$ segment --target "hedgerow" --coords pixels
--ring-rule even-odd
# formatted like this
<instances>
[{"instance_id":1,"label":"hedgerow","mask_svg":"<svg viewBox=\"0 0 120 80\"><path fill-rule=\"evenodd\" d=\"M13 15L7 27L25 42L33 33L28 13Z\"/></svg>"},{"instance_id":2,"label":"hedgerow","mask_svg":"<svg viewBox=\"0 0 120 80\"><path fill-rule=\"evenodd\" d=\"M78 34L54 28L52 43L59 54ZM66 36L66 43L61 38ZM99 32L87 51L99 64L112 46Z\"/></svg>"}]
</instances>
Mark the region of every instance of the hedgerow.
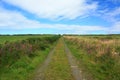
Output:
<instances>
[{"instance_id":1,"label":"hedgerow","mask_svg":"<svg viewBox=\"0 0 120 80\"><path fill-rule=\"evenodd\" d=\"M49 48L49 46L55 42L59 37L60 36L55 35L57 36L48 37L34 38L30 38L23 40L14 42L10 42L6 41L4 44L0 44L0 67L6 66L10 66L19 59L24 56L33 57L37 54L33 53L38 50L46 50L44 49Z\"/></svg>"}]
</instances>

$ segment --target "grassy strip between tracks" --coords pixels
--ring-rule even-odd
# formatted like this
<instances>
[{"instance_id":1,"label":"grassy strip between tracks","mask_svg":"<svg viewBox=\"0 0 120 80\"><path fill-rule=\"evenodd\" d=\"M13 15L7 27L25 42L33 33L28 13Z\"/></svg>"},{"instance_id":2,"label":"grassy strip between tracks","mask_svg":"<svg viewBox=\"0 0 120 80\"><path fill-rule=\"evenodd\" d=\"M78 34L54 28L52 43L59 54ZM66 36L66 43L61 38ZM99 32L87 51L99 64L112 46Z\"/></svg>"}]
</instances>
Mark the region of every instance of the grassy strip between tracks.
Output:
<instances>
[{"instance_id":1,"label":"grassy strip between tracks","mask_svg":"<svg viewBox=\"0 0 120 80\"><path fill-rule=\"evenodd\" d=\"M74 80L71 72L70 66L68 62L68 61L64 48L64 42L63 44L62 39L60 39L57 45L54 53L51 61L45 73L45 80Z\"/></svg>"}]
</instances>

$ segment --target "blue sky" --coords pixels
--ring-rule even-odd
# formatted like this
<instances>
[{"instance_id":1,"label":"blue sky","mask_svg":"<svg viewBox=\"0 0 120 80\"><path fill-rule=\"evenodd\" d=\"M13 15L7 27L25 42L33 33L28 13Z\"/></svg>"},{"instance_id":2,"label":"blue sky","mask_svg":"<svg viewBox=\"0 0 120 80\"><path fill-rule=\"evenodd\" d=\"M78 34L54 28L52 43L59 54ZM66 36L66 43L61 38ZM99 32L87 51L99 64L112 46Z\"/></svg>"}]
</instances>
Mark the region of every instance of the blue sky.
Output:
<instances>
[{"instance_id":1,"label":"blue sky","mask_svg":"<svg viewBox=\"0 0 120 80\"><path fill-rule=\"evenodd\" d=\"M120 35L120 0L0 0L0 34L117 34L119 33Z\"/></svg>"}]
</instances>

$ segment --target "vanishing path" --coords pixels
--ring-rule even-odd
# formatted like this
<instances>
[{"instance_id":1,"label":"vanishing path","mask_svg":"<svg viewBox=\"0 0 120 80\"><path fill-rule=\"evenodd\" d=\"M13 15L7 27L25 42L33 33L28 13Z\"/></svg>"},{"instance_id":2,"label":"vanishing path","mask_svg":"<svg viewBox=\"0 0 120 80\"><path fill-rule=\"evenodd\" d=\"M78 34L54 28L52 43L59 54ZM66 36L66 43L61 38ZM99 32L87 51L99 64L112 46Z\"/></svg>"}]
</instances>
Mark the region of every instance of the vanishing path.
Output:
<instances>
[{"instance_id":1,"label":"vanishing path","mask_svg":"<svg viewBox=\"0 0 120 80\"><path fill-rule=\"evenodd\" d=\"M83 79L82 78L81 70L78 68L77 62L73 55L72 54L64 41L63 40L64 44L66 53L68 58L69 64L70 64L72 73L75 79L76 80L85 80Z\"/></svg>"},{"instance_id":2,"label":"vanishing path","mask_svg":"<svg viewBox=\"0 0 120 80\"><path fill-rule=\"evenodd\" d=\"M71 69L66 55L65 50L64 44L62 38L60 38L57 45L56 46L54 53L51 59L51 61L45 73L45 80L75 80L71 72Z\"/></svg>"},{"instance_id":3,"label":"vanishing path","mask_svg":"<svg viewBox=\"0 0 120 80\"><path fill-rule=\"evenodd\" d=\"M50 52L47 58L43 64L36 72L34 79L31 80L83 80L79 69L77 65L76 61L72 55L70 51L64 42L63 38L62 37L58 42L54 49Z\"/></svg>"}]
</instances>

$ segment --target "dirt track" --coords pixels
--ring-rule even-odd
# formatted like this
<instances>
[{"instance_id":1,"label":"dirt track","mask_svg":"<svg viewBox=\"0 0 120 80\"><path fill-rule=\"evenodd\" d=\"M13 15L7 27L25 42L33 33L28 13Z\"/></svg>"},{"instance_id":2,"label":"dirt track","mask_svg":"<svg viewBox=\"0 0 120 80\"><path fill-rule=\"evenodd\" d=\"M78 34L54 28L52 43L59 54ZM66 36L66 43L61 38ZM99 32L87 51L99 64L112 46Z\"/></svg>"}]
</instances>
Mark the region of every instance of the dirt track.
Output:
<instances>
[{"instance_id":1,"label":"dirt track","mask_svg":"<svg viewBox=\"0 0 120 80\"><path fill-rule=\"evenodd\" d=\"M68 61L68 65L69 65L71 69L70 73L71 71L70 75L71 73L74 79L72 80L85 80L83 79L82 78L81 73L80 69L79 69L75 59L74 58L66 44L63 39L60 39L62 43L58 42L57 44L63 44L64 46L64 48L63 48L66 54ZM52 63L51 59L54 54L55 51L57 46L55 46L55 48L51 51L46 59L43 64L43 65L39 67L35 73L34 79L31 80L46 80L45 77L45 72L50 62L51 63ZM64 80L69 80L67 79L66 79ZM60 80L62 80L61 78Z\"/></svg>"},{"instance_id":2,"label":"dirt track","mask_svg":"<svg viewBox=\"0 0 120 80\"><path fill-rule=\"evenodd\" d=\"M72 73L75 79L76 80L83 80L82 77L81 71L78 67L77 63L75 62L77 62L74 57L71 53L65 42L64 41L65 49L68 59L69 63L70 64Z\"/></svg>"},{"instance_id":3,"label":"dirt track","mask_svg":"<svg viewBox=\"0 0 120 80\"><path fill-rule=\"evenodd\" d=\"M48 54L48 55L46 59L43 63L41 67L40 65L39 67L36 71L34 78L31 80L44 80L45 75L44 77L44 75L45 71L51 60L51 58L54 52L55 48Z\"/></svg>"}]
</instances>

